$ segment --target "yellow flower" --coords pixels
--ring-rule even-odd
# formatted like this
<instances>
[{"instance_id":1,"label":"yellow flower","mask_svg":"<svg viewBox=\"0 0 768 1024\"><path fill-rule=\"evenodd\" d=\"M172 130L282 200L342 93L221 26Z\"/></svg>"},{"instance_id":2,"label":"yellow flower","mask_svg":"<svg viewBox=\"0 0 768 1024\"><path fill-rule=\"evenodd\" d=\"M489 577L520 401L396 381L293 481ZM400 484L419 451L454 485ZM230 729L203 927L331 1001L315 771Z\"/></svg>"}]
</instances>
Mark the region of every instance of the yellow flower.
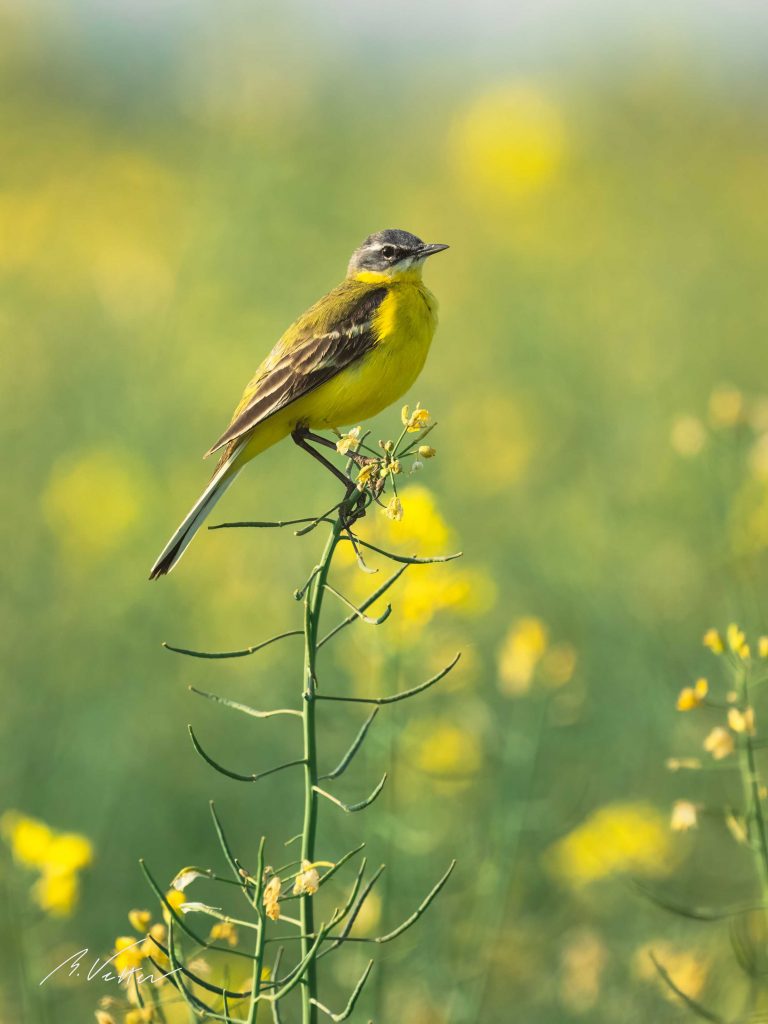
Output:
<instances>
[{"instance_id":1,"label":"yellow flower","mask_svg":"<svg viewBox=\"0 0 768 1024\"><path fill-rule=\"evenodd\" d=\"M732 753L734 749L734 740L732 734L722 726L718 726L713 728L704 741L703 746L706 751L716 760L723 759Z\"/></svg>"},{"instance_id":2,"label":"yellow flower","mask_svg":"<svg viewBox=\"0 0 768 1024\"><path fill-rule=\"evenodd\" d=\"M352 936L366 936L376 929L381 919L382 905L381 896L373 889L365 898L355 919L352 931Z\"/></svg>"},{"instance_id":3,"label":"yellow flower","mask_svg":"<svg viewBox=\"0 0 768 1024\"><path fill-rule=\"evenodd\" d=\"M414 761L422 771L438 776L453 777L463 777L477 773L482 762L482 750L476 737L468 730L447 720L439 720L432 724L420 740L414 752Z\"/></svg>"},{"instance_id":4,"label":"yellow flower","mask_svg":"<svg viewBox=\"0 0 768 1024\"><path fill-rule=\"evenodd\" d=\"M165 893L165 899L168 905L175 911L177 915L183 914L182 906L187 900L182 890L172 889ZM164 903L163 910L163 914L167 921L170 914L168 908Z\"/></svg>"},{"instance_id":5,"label":"yellow flower","mask_svg":"<svg viewBox=\"0 0 768 1024\"><path fill-rule=\"evenodd\" d=\"M746 637L744 633L737 624L731 623L727 628L726 635L729 648L735 653L739 654L746 643Z\"/></svg>"},{"instance_id":6,"label":"yellow flower","mask_svg":"<svg viewBox=\"0 0 768 1024\"><path fill-rule=\"evenodd\" d=\"M734 706L728 709L727 718L728 724L732 731L739 734L755 735L755 716L753 707L747 707L743 712Z\"/></svg>"},{"instance_id":7,"label":"yellow flower","mask_svg":"<svg viewBox=\"0 0 768 1024\"><path fill-rule=\"evenodd\" d=\"M142 943L133 936L120 936L115 941L115 954L112 962L116 973L129 972L140 967L144 957L141 947Z\"/></svg>"},{"instance_id":8,"label":"yellow flower","mask_svg":"<svg viewBox=\"0 0 768 1024\"><path fill-rule=\"evenodd\" d=\"M706 441L706 430L700 420L693 416L682 415L676 418L672 426L670 437L672 447L680 455L686 457L692 457L700 453Z\"/></svg>"},{"instance_id":9,"label":"yellow flower","mask_svg":"<svg viewBox=\"0 0 768 1024\"><path fill-rule=\"evenodd\" d=\"M435 448L431 446L427 445L420 445L418 448L418 453L422 458L429 459L435 457L437 453Z\"/></svg>"},{"instance_id":10,"label":"yellow flower","mask_svg":"<svg viewBox=\"0 0 768 1024\"><path fill-rule=\"evenodd\" d=\"M301 866L301 871L297 876L294 883L293 890L293 894L305 894L312 895L318 891L319 885L319 875L316 867L310 861L304 860Z\"/></svg>"},{"instance_id":11,"label":"yellow flower","mask_svg":"<svg viewBox=\"0 0 768 1024\"><path fill-rule=\"evenodd\" d=\"M189 969L196 975L204 977L211 974L211 964L200 955L189 962Z\"/></svg>"},{"instance_id":12,"label":"yellow flower","mask_svg":"<svg viewBox=\"0 0 768 1024\"><path fill-rule=\"evenodd\" d=\"M768 658L768 636L762 636L758 638L758 653L761 658Z\"/></svg>"},{"instance_id":13,"label":"yellow flower","mask_svg":"<svg viewBox=\"0 0 768 1024\"><path fill-rule=\"evenodd\" d=\"M418 570L404 575L398 585L397 606L401 613L392 628L397 631L389 640L408 647L420 642L421 628L441 612L472 616L484 612L494 600L494 583L486 572L465 568L459 560L438 566L423 566ZM456 540L436 504L435 497L427 488L411 484L401 492L400 498L408 514L400 521L391 520L387 515L370 516L361 522L361 537L381 547L408 555L430 556L447 554L456 550ZM370 579L357 570L351 546L346 545L340 556L351 570L348 585L350 591L362 600L370 593ZM369 613L375 615L383 611L388 599L384 597L369 608ZM375 554L369 564L376 565Z\"/></svg>"},{"instance_id":14,"label":"yellow flower","mask_svg":"<svg viewBox=\"0 0 768 1024\"><path fill-rule=\"evenodd\" d=\"M42 498L43 511L50 527L63 549L73 558L98 560L110 553L121 544L139 519L146 489L144 470L133 457L119 450L97 449L74 457L65 456L55 464Z\"/></svg>"},{"instance_id":15,"label":"yellow flower","mask_svg":"<svg viewBox=\"0 0 768 1024\"><path fill-rule=\"evenodd\" d=\"M63 872L78 871L86 867L93 861L93 850L92 845L86 837L72 833L62 833L55 835L47 850L46 857L46 865L48 869Z\"/></svg>"},{"instance_id":16,"label":"yellow flower","mask_svg":"<svg viewBox=\"0 0 768 1024\"><path fill-rule=\"evenodd\" d=\"M278 900L281 892L282 884L280 877L277 875L272 875L264 888L263 897L263 902L267 916L274 921L278 920L280 916L280 908Z\"/></svg>"},{"instance_id":17,"label":"yellow flower","mask_svg":"<svg viewBox=\"0 0 768 1024\"><path fill-rule=\"evenodd\" d=\"M606 943L597 932L587 926L580 926L568 930L563 937L560 952L560 963L558 993L559 1001L571 1014L582 1016L595 1007L601 994L603 976L609 960L609 951Z\"/></svg>"},{"instance_id":18,"label":"yellow flower","mask_svg":"<svg viewBox=\"0 0 768 1024\"><path fill-rule=\"evenodd\" d=\"M418 404L412 414L408 405L403 406L401 413L401 421L408 432L417 432L425 428L430 425L430 414L426 409L422 409Z\"/></svg>"},{"instance_id":19,"label":"yellow flower","mask_svg":"<svg viewBox=\"0 0 768 1024\"><path fill-rule=\"evenodd\" d=\"M147 933L151 920L151 912L147 910L132 909L127 916L131 927L137 932Z\"/></svg>"},{"instance_id":20,"label":"yellow flower","mask_svg":"<svg viewBox=\"0 0 768 1024\"><path fill-rule=\"evenodd\" d=\"M674 831L687 831L697 826L697 810L696 805L689 801L683 800L677 800L673 806L670 821L670 828Z\"/></svg>"},{"instance_id":21,"label":"yellow flower","mask_svg":"<svg viewBox=\"0 0 768 1024\"><path fill-rule=\"evenodd\" d=\"M72 913L77 903L79 892L79 884L77 875L73 872L60 872L52 871L43 873L33 887L33 897L42 910L54 916L67 916Z\"/></svg>"},{"instance_id":22,"label":"yellow flower","mask_svg":"<svg viewBox=\"0 0 768 1024\"><path fill-rule=\"evenodd\" d=\"M219 921L212 925L208 938L210 942L220 941L224 941L233 947L237 945L239 938L237 928L230 922Z\"/></svg>"},{"instance_id":23,"label":"yellow flower","mask_svg":"<svg viewBox=\"0 0 768 1024\"><path fill-rule=\"evenodd\" d=\"M576 667L577 659L577 653L574 647L569 643L561 642L554 645L545 652L541 662L541 669L542 675L551 686L558 687L568 683L572 677Z\"/></svg>"},{"instance_id":24,"label":"yellow flower","mask_svg":"<svg viewBox=\"0 0 768 1024\"><path fill-rule=\"evenodd\" d=\"M697 758L668 758L664 764L668 771L676 772L684 769L689 770L697 770L702 768L702 762Z\"/></svg>"},{"instance_id":25,"label":"yellow flower","mask_svg":"<svg viewBox=\"0 0 768 1024\"><path fill-rule=\"evenodd\" d=\"M676 708L680 711L688 711L698 707L703 703L708 693L708 683L706 679L701 678L696 681L693 687L686 687L682 689L677 699Z\"/></svg>"},{"instance_id":26,"label":"yellow flower","mask_svg":"<svg viewBox=\"0 0 768 1024\"><path fill-rule=\"evenodd\" d=\"M357 490L363 491L365 487L369 482L374 474L378 470L379 462L372 462L366 464L359 470L356 481Z\"/></svg>"},{"instance_id":27,"label":"yellow flower","mask_svg":"<svg viewBox=\"0 0 768 1024\"><path fill-rule=\"evenodd\" d=\"M3 816L1 821L3 834L10 845L13 856L17 863L29 868L43 868L47 861L48 854L54 835L51 829L41 821L8 810Z\"/></svg>"},{"instance_id":28,"label":"yellow flower","mask_svg":"<svg viewBox=\"0 0 768 1024\"><path fill-rule=\"evenodd\" d=\"M711 628L705 634L702 641L704 646L710 649L713 653L718 654L722 653L725 648L724 642L722 637L718 630Z\"/></svg>"},{"instance_id":29,"label":"yellow flower","mask_svg":"<svg viewBox=\"0 0 768 1024\"><path fill-rule=\"evenodd\" d=\"M650 954L662 965L677 986L690 997L697 998L703 990L707 977L709 962L685 950L681 950L663 939L655 939L638 948L632 959L634 973L640 978L657 986L671 1002L675 1002L678 998L659 975Z\"/></svg>"},{"instance_id":30,"label":"yellow flower","mask_svg":"<svg viewBox=\"0 0 768 1024\"><path fill-rule=\"evenodd\" d=\"M127 1012L124 1019L124 1024L150 1024L155 1018L154 1008L148 1005L147 1006L134 1008Z\"/></svg>"},{"instance_id":31,"label":"yellow flower","mask_svg":"<svg viewBox=\"0 0 768 1024\"><path fill-rule=\"evenodd\" d=\"M151 926L146 937L139 948L144 957L150 957L163 967L165 968L169 963L166 956L159 947L158 943L162 945L166 945L167 933L167 929L165 925L158 922Z\"/></svg>"},{"instance_id":32,"label":"yellow flower","mask_svg":"<svg viewBox=\"0 0 768 1024\"><path fill-rule=\"evenodd\" d=\"M757 480L764 481L768 478L768 433L764 433L757 438L750 451L748 459L750 469L752 474Z\"/></svg>"},{"instance_id":33,"label":"yellow flower","mask_svg":"<svg viewBox=\"0 0 768 1024\"><path fill-rule=\"evenodd\" d=\"M547 853L549 869L572 886L578 887L617 873L643 873L660 876L667 873L673 868L672 847L665 818L651 804L629 802L609 804L597 810L565 837L554 844Z\"/></svg>"},{"instance_id":34,"label":"yellow flower","mask_svg":"<svg viewBox=\"0 0 768 1024\"><path fill-rule=\"evenodd\" d=\"M741 391L728 384L719 386L712 391L709 400L709 418L714 427L727 427L735 425L742 420L744 412L744 400Z\"/></svg>"},{"instance_id":35,"label":"yellow flower","mask_svg":"<svg viewBox=\"0 0 768 1024\"><path fill-rule=\"evenodd\" d=\"M402 521L404 513L402 504L399 498L395 496L396 497L391 498L384 510L385 515L390 519L397 522Z\"/></svg>"},{"instance_id":36,"label":"yellow flower","mask_svg":"<svg viewBox=\"0 0 768 1024\"><path fill-rule=\"evenodd\" d=\"M500 689L511 696L518 696L524 694L529 690L537 666L544 655L548 644L547 628L537 617L527 616L516 620L510 628L500 650L498 662Z\"/></svg>"},{"instance_id":37,"label":"yellow flower","mask_svg":"<svg viewBox=\"0 0 768 1024\"><path fill-rule=\"evenodd\" d=\"M352 451L357 451L360 443L361 427L357 425L347 433L341 435L336 444L337 451L342 454L346 454Z\"/></svg>"},{"instance_id":38,"label":"yellow flower","mask_svg":"<svg viewBox=\"0 0 768 1024\"><path fill-rule=\"evenodd\" d=\"M559 108L546 94L528 82L514 82L499 85L480 96L458 117L451 133L452 155L464 187L471 195L492 203L492 208L497 209L500 201L521 201L545 187L553 180L563 161L566 148L566 135L564 119Z\"/></svg>"},{"instance_id":39,"label":"yellow flower","mask_svg":"<svg viewBox=\"0 0 768 1024\"><path fill-rule=\"evenodd\" d=\"M93 857L93 847L85 837L74 833L57 833L41 821L12 811L5 813L0 821L0 828L11 849L15 861L24 867L34 869L41 873L32 890L33 899L45 912L61 917L70 914L76 905L79 893L78 872L89 864Z\"/></svg>"}]
</instances>

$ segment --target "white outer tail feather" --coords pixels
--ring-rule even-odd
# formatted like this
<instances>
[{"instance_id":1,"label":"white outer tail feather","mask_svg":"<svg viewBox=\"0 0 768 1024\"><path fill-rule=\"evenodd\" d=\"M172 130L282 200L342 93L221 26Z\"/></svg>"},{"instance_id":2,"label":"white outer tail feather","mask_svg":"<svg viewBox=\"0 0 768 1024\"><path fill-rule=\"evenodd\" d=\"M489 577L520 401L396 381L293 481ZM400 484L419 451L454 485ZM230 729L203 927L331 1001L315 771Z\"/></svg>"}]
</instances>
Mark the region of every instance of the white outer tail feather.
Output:
<instances>
[{"instance_id":1,"label":"white outer tail feather","mask_svg":"<svg viewBox=\"0 0 768 1024\"><path fill-rule=\"evenodd\" d=\"M215 473L193 507L177 529L155 562L150 573L150 579L169 573L176 565L202 523L239 473L239 469L226 475L230 471L239 449L235 449L227 459Z\"/></svg>"}]
</instances>

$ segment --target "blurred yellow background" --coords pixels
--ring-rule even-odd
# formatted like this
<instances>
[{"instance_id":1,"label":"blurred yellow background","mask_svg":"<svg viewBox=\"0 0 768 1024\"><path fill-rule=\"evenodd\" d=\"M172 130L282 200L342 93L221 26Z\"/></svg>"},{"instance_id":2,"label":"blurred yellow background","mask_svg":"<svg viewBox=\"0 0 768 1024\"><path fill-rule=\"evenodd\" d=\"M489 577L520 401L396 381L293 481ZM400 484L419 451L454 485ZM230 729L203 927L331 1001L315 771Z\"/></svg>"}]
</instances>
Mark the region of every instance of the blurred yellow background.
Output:
<instances>
[{"instance_id":1,"label":"blurred yellow background","mask_svg":"<svg viewBox=\"0 0 768 1024\"><path fill-rule=\"evenodd\" d=\"M736 1007L745 984L730 959L726 928L679 921L634 893L630 877L704 903L748 897L749 866L716 823L684 837L668 830L670 802L700 785L665 772L666 757L700 747L698 733L673 710L678 690L711 667L700 641L706 627L738 619L753 633L768 631L768 383L765 372L768 228L768 17L757 5L721 3L662 5L493 4L208 3L163 0L1 1L0 8L0 319L5 371L0 377L0 420L5 458L0 739L4 806L90 840L93 860L53 907L41 897L32 863L7 865L0 953L0 1020L87 1021L104 987L60 978L25 998L22 992L75 949L109 952L130 908L151 904L137 858L166 880L184 863L219 863L205 801L214 798L249 860L264 830L279 844L299 830L299 779L284 774L253 788L218 777L195 757L184 726L192 720L208 748L245 773L273 764L296 740L290 724L243 721L190 695L189 684L269 708L295 699L302 681L299 649L288 641L240 661L190 661L162 650L161 641L217 651L245 646L301 623L292 594L316 559L321 536L204 530L171 578L149 586L149 566L209 475L199 456L219 433L251 372L290 320L341 278L350 252L371 231L395 226L452 246L425 274L441 305L441 326L426 369L412 395L437 417L436 457L404 492L402 524L373 519L364 528L406 551L464 550L464 561L407 575L386 625L348 631L325 667L339 689L371 694L418 683L463 649L463 662L441 688L383 711L343 792L359 800L392 759L391 785L366 815L343 818L324 806L321 839L337 853L366 837L371 862L389 864L376 908L385 927L407 915L455 855L459 868L429 915L382 955L359 1019L424 1024L506 1023L514 1012L530 1024L680 1019L648 964L651 946L688 991ZM213 521L319 514L334 498L333 482L287 443L251 464L217 510ZM324 726L329 768L363 720L354 709L330 713ZM328 1001L337 1005L358 962L327 977ZM370 581L346 566L346 590L362 598ZM374 438L396 433L397 409L373 423Z\"/></svg>"}]
</instances>

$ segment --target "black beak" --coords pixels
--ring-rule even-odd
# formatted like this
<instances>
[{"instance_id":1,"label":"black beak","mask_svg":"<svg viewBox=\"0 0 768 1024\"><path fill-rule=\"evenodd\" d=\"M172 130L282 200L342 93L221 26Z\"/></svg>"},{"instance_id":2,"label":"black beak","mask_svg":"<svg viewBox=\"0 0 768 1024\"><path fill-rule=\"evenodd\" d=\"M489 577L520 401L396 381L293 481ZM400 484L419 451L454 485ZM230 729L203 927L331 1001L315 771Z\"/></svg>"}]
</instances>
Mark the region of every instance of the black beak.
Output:
<instances>
[{"instance_id":1,"label":"black beak","mask_svg":"<svg viewBox=\"0 0 768 1024\"><path fill-rule=\"evenodd\" d=\"M449 246L445 244L433 243L428 243L421 246L418 252L418 258L425 258L432 255L449 248Z\"/></svg>"}]
</instances>

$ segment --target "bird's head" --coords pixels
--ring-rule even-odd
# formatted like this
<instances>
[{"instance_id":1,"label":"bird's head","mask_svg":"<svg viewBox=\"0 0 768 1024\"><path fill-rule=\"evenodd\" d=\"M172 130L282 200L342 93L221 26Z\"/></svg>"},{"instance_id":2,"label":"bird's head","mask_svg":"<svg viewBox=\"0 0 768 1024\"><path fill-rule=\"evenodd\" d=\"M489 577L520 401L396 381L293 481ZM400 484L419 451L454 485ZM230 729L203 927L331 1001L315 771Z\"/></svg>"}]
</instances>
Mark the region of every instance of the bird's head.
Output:
<instances>
[{"instance_id":1,"label":"bird's head","mask_svg":"<svg viewBox=\"0 0 768 1024\"><path fill-rule=\"evenodd\" d=\"M388 229L370 235L353 253L348 266L347 277L368 282L388 281L406 276L420 277L424 261L430 256L448 248L447 244L425 243L413 234L399 229Z\"/></svg>"}]
</instances>

